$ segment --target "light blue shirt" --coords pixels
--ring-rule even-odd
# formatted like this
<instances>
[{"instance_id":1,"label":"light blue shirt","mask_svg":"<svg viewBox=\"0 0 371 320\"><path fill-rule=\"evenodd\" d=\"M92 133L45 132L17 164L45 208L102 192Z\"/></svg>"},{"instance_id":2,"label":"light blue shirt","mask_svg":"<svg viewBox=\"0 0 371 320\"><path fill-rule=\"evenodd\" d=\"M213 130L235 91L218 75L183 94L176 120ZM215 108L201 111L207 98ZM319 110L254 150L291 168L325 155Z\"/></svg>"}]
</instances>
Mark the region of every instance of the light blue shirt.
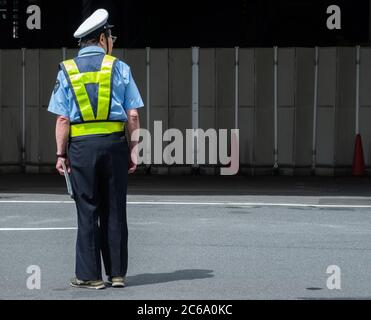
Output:
<instances>
[{"instance_id":1,"label":"light blue shirt","mask_svg":"<svg viewBox=\"0 0 371 320\"><path fill-rule=\"evenodd\" d=\"M118 60L113 71L112 92L112 97L110 113L108 119L116 121L127 121L127 110L137 108L143 107L144 105L138 89L132 76L130 67L122 61ZM69 118L71 122L81 122L81 118L70 87L65 75L61 69L57 76L57 80L49 104L48 111L55 114ZM87 56L105 53L103 48L96 46L90 46L80 50L77 56Z\"/></svg>"}]
</instances>

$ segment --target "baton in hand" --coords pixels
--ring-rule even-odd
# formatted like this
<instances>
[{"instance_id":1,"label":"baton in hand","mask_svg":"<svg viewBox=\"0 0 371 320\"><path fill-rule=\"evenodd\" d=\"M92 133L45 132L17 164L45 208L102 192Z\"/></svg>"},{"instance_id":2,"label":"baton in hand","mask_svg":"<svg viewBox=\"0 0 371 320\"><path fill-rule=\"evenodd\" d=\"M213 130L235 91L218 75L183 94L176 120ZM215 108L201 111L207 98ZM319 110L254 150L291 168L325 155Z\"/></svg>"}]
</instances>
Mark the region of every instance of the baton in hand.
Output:
<instances>
[{"instance_id":1,"label":"baton in hand","mask_svg":"<svg viewBox=\"0 0 371 320\"><path fill-rule=\"evenodd\" d=\"M73 200L73 193L70 178L69 174L66 167L65 160L66 159L61 159L63 169L64 173L65 181L66 181L67 191L68 193L71 197Z\"/></svg>"}]
</instances>

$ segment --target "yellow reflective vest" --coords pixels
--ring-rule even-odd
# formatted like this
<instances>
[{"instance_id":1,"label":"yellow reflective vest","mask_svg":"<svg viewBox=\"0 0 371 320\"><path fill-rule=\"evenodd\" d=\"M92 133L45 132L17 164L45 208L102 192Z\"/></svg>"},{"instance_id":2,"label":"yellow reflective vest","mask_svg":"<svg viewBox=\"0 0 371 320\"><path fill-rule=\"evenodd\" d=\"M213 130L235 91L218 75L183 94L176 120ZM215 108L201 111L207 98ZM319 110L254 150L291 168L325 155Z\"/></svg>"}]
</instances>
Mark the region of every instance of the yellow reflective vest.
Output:
<instances>
[{"instance_id":1,"label":"yellow reflective vest","mask_svg":"<svg viewBox=\"0 0 371 320\"><path fill-rule=\"evenodd\" d=\"M78 67L73 59L62 62L62 64L68 76L69 81L75 97L77 105L80 111L82 119L82 123L77 123L71 124L70 131L70 136L74 137L98 134L107 134L124 131L125 122L108 121L111 101L111 80L115 58L109 55L105 55L102 62L101 69L98 71L80 73ZM87 84L97 84L99 88L98 93L98 99L96 115L94 114L85 85Z\"/></svg>"}]
</instances>

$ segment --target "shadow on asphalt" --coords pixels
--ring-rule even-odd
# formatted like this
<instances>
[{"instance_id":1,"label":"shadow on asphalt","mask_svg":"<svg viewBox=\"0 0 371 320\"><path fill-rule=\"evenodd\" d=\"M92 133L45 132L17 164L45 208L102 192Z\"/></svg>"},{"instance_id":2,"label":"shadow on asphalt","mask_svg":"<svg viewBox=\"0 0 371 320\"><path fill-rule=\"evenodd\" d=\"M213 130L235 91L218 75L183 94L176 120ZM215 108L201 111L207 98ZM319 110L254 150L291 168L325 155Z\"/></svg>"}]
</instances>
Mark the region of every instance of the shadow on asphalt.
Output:
<instances>
[{"instance_id":1,"label":"shadow on asphalt","mask_svg":"<svg viewBox=\"0 0 371 320\"><path fill-rule=\"evenodd\" d=\"M130 276L126 277L126 286L135 286L155 284L184 280L191 280L211 278L215 276L212 274L213 270L201 269L185 269L183 270L177 270L173 272L165 273L147 273Z\"/></svg>"}]
</instances>

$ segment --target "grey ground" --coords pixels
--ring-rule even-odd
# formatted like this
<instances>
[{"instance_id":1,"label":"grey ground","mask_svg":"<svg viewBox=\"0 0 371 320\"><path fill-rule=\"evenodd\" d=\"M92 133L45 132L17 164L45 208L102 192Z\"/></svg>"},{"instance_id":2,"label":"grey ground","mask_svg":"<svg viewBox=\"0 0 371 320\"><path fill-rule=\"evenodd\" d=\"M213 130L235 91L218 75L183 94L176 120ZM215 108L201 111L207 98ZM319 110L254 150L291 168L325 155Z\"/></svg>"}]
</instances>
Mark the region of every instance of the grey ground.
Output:
<instances>
[{"instance_id":1,"label":"grey ground","mask_svg":"<svg viewBox=\"0 0 371 320\"><path fill-rule=\"evenodd\" d=\"M74 274L74 251L76 230L0 231L0 299L367 299L371 299L371 208L343 207L342 205L371 205L371 178L258 177L135 176L130 179L128 202L129 248L129 266L126 289L108 288L102 291L92 291L68 287L68 281ZM75 206L65 194L63 177L43 175L39 176L0 175L0 229L15 228L76 227ZM27 276L26 270L29 265L38 265L41 269L41 290L29 290L26 286ZM341 267L341 290L329 290L325 284L329 275L325 271L330 264ZM301 204L332 204L338 207L290 206L270 206L278 203ZM27 203L9 202L25 200L62 200L68 203ZM159 201L192 202L192 204L152 204ZM259 203L254 205L238 204L247 202Z\"/></svg>"}]
</instances>

